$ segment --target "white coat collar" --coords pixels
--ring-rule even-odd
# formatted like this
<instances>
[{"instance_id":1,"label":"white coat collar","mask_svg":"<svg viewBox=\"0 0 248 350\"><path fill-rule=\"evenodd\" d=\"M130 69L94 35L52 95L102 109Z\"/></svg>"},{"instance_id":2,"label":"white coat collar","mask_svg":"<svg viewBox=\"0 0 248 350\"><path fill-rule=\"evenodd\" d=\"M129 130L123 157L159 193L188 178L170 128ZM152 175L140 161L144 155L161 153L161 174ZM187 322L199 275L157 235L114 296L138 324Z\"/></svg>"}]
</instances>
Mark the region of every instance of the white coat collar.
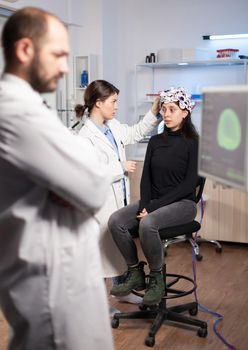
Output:
<instances>
[{"instance_id":1,"label":"white coat collar","mask_svg":"<svg viewBox=\"0 0 248 350\"><path fill-rule=\"evenodd\" d=\"M112 148L115 153L115 150L113 146L109 140L107 138L92 121L89 117L86 120L84 127L84 128L86 127L93 133L95 137L99 138L106 144ZM111 130L114 136L115 138L115 136L112 129ZM118 146L118 140L116 140L117 144ZM108 126L110 126L109 123Z\"/></svg>"},{"instance_id":2,"label":"white coat collar","mask_svg":"<svg viewBox=\"0 0 248 350\"><path fill-rule=\"evenodd\" d=\"M38 102L43 102L42 96L37 92L33 89L29 83L23 79L15 75L7 73L4 73L2 77L1 81L5 83L10 84L12 85L14 90L18 90L18 95L16 96L25 96L25 98L27 93L29 96L30 99L30 94L34 95L31 97L36 100ZM16 91L13 91L13 93L16 93Z\"/></svg>"}]
</instances>

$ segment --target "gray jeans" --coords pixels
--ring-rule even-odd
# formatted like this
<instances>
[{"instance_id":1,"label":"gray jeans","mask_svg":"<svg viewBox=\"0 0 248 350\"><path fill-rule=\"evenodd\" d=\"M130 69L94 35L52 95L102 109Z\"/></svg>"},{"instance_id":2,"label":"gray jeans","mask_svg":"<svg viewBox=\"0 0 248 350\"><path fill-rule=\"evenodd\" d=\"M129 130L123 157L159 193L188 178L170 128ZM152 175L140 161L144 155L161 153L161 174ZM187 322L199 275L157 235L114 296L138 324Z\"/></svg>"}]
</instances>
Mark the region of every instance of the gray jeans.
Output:
<instances>
[{"instance_id":1,"label":"gray jeans","mask_svg":"<svg viewBox=\"0 0 248 350\"><path fill-rule=\"evenodd\" d=\"M137 230L139 234L142 249L149 265L150 269L153 271L161 271L164 261L164 249L159 234L160 229L172 226L183 224L191 221L195 218L197 210L196 203L190 200L182 200L163 207L162 207L148 214L140 221L136 218L136 214L139 208L139 202L136 202L120 209L112 214L109 220L109 228L115 242L126 261L128 266L137 264L139 260L136 246L131 233L132 231Z\"/></svg>"}]
</instances>

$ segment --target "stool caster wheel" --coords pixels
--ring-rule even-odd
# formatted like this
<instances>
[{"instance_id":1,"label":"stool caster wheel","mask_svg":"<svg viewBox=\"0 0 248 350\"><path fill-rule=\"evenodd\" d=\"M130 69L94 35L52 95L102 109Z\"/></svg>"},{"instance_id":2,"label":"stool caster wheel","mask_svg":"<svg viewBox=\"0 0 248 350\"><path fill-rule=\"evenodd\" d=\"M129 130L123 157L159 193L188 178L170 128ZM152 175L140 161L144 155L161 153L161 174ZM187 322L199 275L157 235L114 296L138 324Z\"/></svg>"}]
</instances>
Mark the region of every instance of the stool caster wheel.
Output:
<instances>
[{"instance_id":1,"label":"stool caster wheel","mask_svg":"<svg viewBox=\"0 0 248 350\"><path fill-rule=\"evenodd\" d=\"M207 337L208 333L207 328L199 328L197 332L197 334L198 336L203 338Z\"/></svg>"},{"instance_id":2,"label":"stool caster wheel","mask_svg":"<svg viewBox=\"0 0 248 350\"><path fill-rule=\"evenodd\" d=\"M113 328L118 328L119 326L119 319L113 318L111 322L112 329Z\"/></svg>"},{"instance_id":3,"label":"stool caster wheel","mask_svg":"<svg viewBox=\"0 0 248 350\"><path fill-rule=\"evenodd\" d=\"M192 316L196 316L198 313L198 307L197 306L191 309L189 309L189 314Z\"/></svg>"},{"instance_id":4,"label":"stool caster wheel","mask_svg":"<svg viewBox=\"0 0 248 350\"><path fill-rule=\"evenodd\" d=\"M196 259L197 261L201 261L203 258L203 256L199 254L197 256L196 254Z\"/></svg>"},{"instance_id":5,"label":"stool caster wheel","mask_svg":"<svg viewBox=\"0 0 248 350\"><path fill-rule=\"evenodd\" d=\"M222 248L221 247L217 247L216 250L217 253L221 253L222 252Z\"/></svg>"},{"instance_id":6,"label":"stool caster wheel","mask_svg":"<svg viewBox=\"0 0 248 350\"><path fill-rule=\"evenodd\" d=\"M154 336L147 336L145 340L145 345L149 347L153 347L155 344L155 340Z\"/></svg>"}]
</instances>

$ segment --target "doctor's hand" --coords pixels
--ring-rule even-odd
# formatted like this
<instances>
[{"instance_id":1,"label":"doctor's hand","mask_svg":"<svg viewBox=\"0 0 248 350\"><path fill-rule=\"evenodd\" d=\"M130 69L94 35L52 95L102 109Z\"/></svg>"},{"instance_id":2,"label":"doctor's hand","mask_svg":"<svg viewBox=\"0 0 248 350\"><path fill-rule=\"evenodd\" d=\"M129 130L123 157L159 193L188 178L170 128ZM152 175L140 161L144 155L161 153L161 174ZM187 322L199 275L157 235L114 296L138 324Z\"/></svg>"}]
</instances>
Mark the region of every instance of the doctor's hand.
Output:
<instances>
[{"instance_id":1,"label":"doctor's hand","mask_svg":"<svg viewBox=\"0 0 248 350\"><path fill-rule=\"evenodd\" d=\"M141 219L140 220L146 216L147 214L148 216L148 213L145 208L141 211L140 212L137 216L136 215L137 219Z\"/></svg>"},{"instance_id":2,"label":"doctor's hand","mask_svg":"<svg viewBox=\"0 0 248 350\"><path fill-rule=\"evenodd\" d=\"M136 164L138 164L134 161L126 160L128 161L124 161L123 164L124 168L126 172L131 172L131 173L135 171L136 169Z\"/></svg>"},{"instance_id":3,"label":"doctor's hand","mask_svg":"<svg viewBox=\"0 0 248 350\"><path fill-rule=\"evenodd\" d=\"M151 108L152 113L153 113L156 117L159 112L161 108L160 103L160 98L158 95L155 99Z\"/></svg>"}]
</instances>

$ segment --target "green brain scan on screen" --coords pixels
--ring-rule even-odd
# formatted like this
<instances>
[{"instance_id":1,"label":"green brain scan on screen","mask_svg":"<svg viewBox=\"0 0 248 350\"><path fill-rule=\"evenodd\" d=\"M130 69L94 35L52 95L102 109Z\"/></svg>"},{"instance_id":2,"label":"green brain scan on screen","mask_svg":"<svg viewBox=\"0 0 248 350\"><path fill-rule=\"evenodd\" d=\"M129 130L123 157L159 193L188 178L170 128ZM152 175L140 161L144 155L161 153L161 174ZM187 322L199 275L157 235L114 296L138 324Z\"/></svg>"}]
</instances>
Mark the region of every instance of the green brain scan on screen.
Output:
<instances>
[{"instance_id":1,"label":"green brain scan on screen","mask_svg":"<svg viewBox=\"0 0 248 350\"><path fill-rule=\"evenodd\" d=\"M198 166L199 174L203 176L208 177L220 183L236 188L247 191L247 171L248 155L247 151L248 99L248 85L238 85L236 86L228 86L209 88L205 88L203 91L201 133L199 149Z\"/></svg>"},{"instance_id":2,"label":"green brain scan on screen","mask_svg":"<svg viewBox=\"0 0 248 350\"><path fill-rule=\"evenodd\" d=\"M238 115L237 114L232 108L225 108L221 113L218 121L217 130L217 141L220 147L221 147L227 150L232 151L236 150L240 145L241 143L241 126Z\"/></svg>"}]
</instances>

